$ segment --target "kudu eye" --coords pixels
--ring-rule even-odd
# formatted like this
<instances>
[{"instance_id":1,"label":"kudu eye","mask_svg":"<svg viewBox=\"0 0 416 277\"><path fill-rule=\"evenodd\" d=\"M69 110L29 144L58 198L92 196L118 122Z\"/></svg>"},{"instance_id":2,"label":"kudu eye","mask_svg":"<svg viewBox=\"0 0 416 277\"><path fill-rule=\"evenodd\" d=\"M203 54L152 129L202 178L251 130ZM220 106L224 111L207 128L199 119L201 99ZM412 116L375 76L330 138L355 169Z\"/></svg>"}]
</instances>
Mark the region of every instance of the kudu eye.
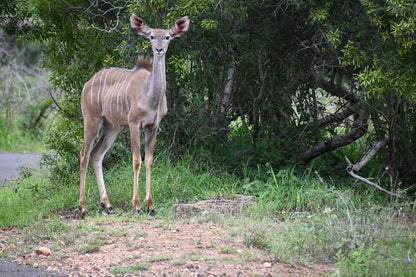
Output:
<instances>
[{"instance_id":1,"label":"kudu eye","mask_svg":"<svg viewBox=\"0 0 416 277\"><path fill-rule=\"evenodd\" d=\"M166 36L166 40L169 40L171 38L168 36Z\"/></svg>"},{"instance_id":2,"label":"kudu eye","mask_svg":"<svg viewBox=\"0 0 416 277\"><path fill-rule=\"evenodd\" d=\"M151 37L149 38L153 40L155 38L153 36L149 36Z\"/></svg>"}]
</instances>

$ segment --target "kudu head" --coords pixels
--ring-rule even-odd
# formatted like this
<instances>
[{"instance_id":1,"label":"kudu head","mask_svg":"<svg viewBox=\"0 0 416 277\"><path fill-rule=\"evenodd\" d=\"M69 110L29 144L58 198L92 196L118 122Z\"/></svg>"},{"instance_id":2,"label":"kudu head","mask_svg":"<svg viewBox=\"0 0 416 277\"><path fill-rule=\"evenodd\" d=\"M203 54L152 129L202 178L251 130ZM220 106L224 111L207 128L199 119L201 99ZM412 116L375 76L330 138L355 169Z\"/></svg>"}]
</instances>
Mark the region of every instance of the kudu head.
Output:
<instances>
[{"instance_id":1,"label":"kudu head","mask_svg":"<svg viewBox=\"0 0 416 277\"><path fill-rule=\"evenodd\" d=\"M158 56L163 56L167 51L170 40L176 37L180 37L184 35L188 30L190 21L188 17L183 17L179 19L175 22L173 26L170 30L160 29L161 28L154 29L150 28L143 20L134 14L132 14L130 18L130 23L133 30L136 34L142 35L147 37L151 41L153 53Z\"/></svg>"}]
</instances>

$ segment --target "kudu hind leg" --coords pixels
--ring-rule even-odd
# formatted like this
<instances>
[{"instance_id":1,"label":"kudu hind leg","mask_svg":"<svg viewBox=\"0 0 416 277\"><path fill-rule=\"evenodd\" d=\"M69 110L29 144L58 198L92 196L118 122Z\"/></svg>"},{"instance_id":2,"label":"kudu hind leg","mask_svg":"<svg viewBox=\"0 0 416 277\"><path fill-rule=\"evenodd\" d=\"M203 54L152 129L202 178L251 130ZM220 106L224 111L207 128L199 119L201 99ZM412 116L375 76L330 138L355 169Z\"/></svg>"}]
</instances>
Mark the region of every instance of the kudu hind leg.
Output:
<instances>
[{"instance_id":1,"label":"kudu hind leg","mask_svg":"<svg viewBox=\"0 0 416 277\"><path fill-rule=\"evenodd\" d=\"M91 160L93 164L94 169L99 190L101 202L101 204L108 214L110 213L112 208L108 198L104 182L102 167L102 163L104 156L108 150L112 145L117 137L122 128L116 128L109 125L105 124L103 128L102 134L99 140L93 149L91 153Z\"/></svg>"},{"instance_id":2,"label":"kudu hind leg","mask_svg":"<svg viewBox=\"0 0 416 277\"><path fill-rule=\"evenodd\" d=\"M84 123L84 140L82 149L80 153L80 191L79 206L81 213L82 218L84 218L86 211L86 202L85 189L86 177L88 166L90 154L92 150L93 144L98 132L101 127L101 122L93 122Z\"/></svg>"}]
</instances>

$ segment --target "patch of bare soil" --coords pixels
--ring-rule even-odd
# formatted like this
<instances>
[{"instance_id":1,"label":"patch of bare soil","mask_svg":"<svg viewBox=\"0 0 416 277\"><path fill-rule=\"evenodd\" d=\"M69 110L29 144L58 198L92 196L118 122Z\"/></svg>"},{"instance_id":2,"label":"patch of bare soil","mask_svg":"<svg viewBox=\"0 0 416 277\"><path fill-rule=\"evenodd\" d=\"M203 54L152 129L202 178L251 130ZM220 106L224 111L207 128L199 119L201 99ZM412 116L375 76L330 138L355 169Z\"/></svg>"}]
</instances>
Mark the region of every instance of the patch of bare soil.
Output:
<instances>
[{"instance_id":1,"label":"patch of bare soil","mask_svg":"<svg viewBox=\"0 0 416 277\"><path fill-rule=\"evenodd\" d=\"M15 260L22 264L29 264L72 276L277 276L317 276L330 273L334 269L324 265L295 266L274 261L270 254L260 249L247 246L241 236L237 235L237 230L206 220L197 220L202 217L188 217L210 212L221 214L224 210L236 212L246 205L255 204L252 199L238 196L233 198L211 200L189 205L178 205L174 209L183 217L174 222L161 218L139 218L135 220L124 220L120 217L114 216L109 216L102 220L87 219L83 222L85 234L77 236L71 243L65 243L65 238L41 242L30 251L19 255ZM17 238L17 244L25 243L19 240L19 231L3 231L0 235ZM51 255L36 254L36 250L42 247L51 248ZM80 221L72 219L67 221L70 226L80 226ZM2 249L11 255L14 249Z\"/></svg>"}]
</instances>

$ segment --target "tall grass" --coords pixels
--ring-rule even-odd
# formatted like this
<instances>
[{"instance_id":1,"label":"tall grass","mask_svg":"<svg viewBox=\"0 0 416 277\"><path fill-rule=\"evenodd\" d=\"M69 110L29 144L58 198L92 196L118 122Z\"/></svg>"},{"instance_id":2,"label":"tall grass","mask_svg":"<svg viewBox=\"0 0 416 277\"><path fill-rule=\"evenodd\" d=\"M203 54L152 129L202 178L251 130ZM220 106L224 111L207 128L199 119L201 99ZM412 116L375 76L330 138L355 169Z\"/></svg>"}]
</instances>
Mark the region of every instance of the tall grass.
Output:
<instances>
[{"instance_id":1,"label":"tall grass","mask_svg":"<svg viewBox=\"0 0 416 277\"><path fill-rule=\"evenodd\" d=\"M23 227L40 218L49 216L70 207L75 199L76 192L73 188L67 187L62 187L58 184L54 184L48 177L47 171L43 170L34 174L30 174L18 181L11 181L0 187L0 228L5 228L13 226Z\"/></svg>"},{"instance_id":2,"label":"tall grass","mask_svg":"<svg viewBox=\"0 0 416 277\"><path fill-rule=\"evenodd\" d=\"M34 135L30 130L23 128L21 124L17 121L12 121L7 123L0 118L0 151L9 152L44 152L45 148L40 135Z\"/></svg>"},{"instance_id":3,"label":"tall grass","mask_svg":"<svg viewBox=\"0 0 416 277\"><path fill-rule=\"evenodd\" d=\"M157 213L166 213L177 203L187 203L214 197L220 195L228 195L241 192L241 181L236 177L217 168L208 168L200 169L201 163L197 155L185 154L180 161L174 163L165 157L155 159L152 175L152 192L155 209ZM125 210L131 210L131 202L133 190L133 171L130 158L125 161L123 161L117 166L104 173L107 191L113 208L122 208ZM89 210L94 209L99 206L99 199L96 181L92 170L90 170L87 179L87 205ZM142 165L139 177L139 194L142 208L145 207L144 198L146 192L145 175L145 167Z\"/></svg>"},{"instance_id":4,"label":"tall grass","mask_svg":"<svg viewBox=\"0 0 416 277\"><path fill-rule=\"evenodd\" d=\"M238 219L238 225L247 245L259 247L270 252L276 260L294 264L323 263L336 264L340 276L413 276L416 272L416 230L410 206L405 202L397 202L377 201L382 198L379 191L367 188L359 190L340 186L330 181L322 179L317 172L307 171L302 175L296 175L292 168L276 171L269 169L268 174L269 178L265 181L254 181L243 186L246 192L257 194L258 205L247 218Z\"/></svg>"},{"instance_id":5,"label":"tall grass","mask_svg":"<svg viewBox=\"0 0 416 277\"><path fill-rule=\"evenodd\" d=\"M205 171L199 171L196 156L187 154L176 165L167 159L157 159L153 165L152 188L154 207L159 214L166 214L177 203L192 202L221 195L228 195L241 192L241 183L239 179L227 173L217 169L213 169ZM63 185L49 178L46 171L40 177L29 177L0 188L0 228L12 226L23 226L41 216L45 217L75 209L78 205L79 189L78 183ZM131 203L133 188L133 172L130 158L128 161L120 161L118 165L104 171L104 179L111 204L117 213L132 211ZM87 208L91 216L101 213L100 200L96 181L91 165L90 167L86 186ZM145 167L143 166L140 173L139 188L139 194L142 201L141 205L144 207L145 186Z\"/></svg>"}]
</instances>

